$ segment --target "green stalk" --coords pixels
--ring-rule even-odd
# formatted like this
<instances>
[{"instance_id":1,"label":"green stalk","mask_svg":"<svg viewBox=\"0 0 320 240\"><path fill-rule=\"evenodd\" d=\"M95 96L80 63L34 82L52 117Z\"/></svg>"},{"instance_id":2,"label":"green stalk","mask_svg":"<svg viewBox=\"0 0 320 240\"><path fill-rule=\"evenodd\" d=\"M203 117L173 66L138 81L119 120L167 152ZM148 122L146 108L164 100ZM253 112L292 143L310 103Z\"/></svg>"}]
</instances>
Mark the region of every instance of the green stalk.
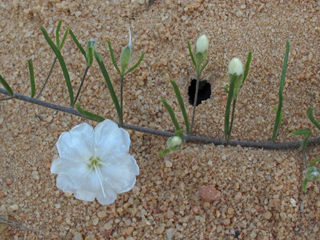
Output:
<instances>
[{"instance_id":1,"label":"green stalk","mask_svg":"<svg viewBox=\"0 0 320 240\"><path fill-rule=\"evenodd\" d=\"M81 90L82 86L84 82L84 80L87 74L89 68L90 68L88 65L85 70L84 74L82 78L81 83L79 87L78 91L73 104L72 106L73 108L77 100Z\"/></svg>"},{"instance_id":2,"label":"green stalk","mask_svg":"<svg viewBox=\"0 0 320 240\"><path fill-rule=\"evenodd\" d=\"M200 70L199 72L197 68L197 76L196 89L194 102L193 111L191 124L190 131L187 133L191 135L193 129L194 119L195 115L196 105L198 98L199 83L200 79Z\"/></svg>"}]
</instances>

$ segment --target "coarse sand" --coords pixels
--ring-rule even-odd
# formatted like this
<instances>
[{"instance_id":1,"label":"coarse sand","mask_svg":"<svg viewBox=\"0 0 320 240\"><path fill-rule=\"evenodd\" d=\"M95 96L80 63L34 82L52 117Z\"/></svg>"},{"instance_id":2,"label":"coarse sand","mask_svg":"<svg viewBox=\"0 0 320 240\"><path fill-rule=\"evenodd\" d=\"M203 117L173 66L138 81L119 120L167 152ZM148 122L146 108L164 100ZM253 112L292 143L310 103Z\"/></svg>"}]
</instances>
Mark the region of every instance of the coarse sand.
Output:
<instances>
[{"instance_id":1,"label":"coarse sand","mask_svg":"<svg viewBox=\"0 0 320 240\"><path fill-rule=\"evenodd\" d=\"M176 113L179 123L183 124L183 117L169 80L174 79L178 83L191 120L192 107L188 102L188 87L196 75L188 52L187 41L193 46L200 35L206 34L209 40L209 64L201 76L211 84L211 98L201 103L196 110L194 135L224 138L224 114L227 96L223 88L228 84L227 65L234 56L245 62L249 51L252 51L252 61L248 77L238 97L231 140L269 141L272 135L275 113L274 108L278 103L278 91L285 50L286 39L290 41L290 52L284 90L283 120L279 130L278 142L300 141L302 137L290 137L291 131L309 127L314 133L312 137L319 136L319 132L307 118L306 111L309 106L315 107L315 118L320 119L319 97L320 63L320 1L276 0L239 0L235 1L199 0L155 0L151 6L144 0L75 1L43 0L2 0L0 4L0 73L18 94L30 95L28 59L33 59L37 93L39 92L54 59L54 54L46 42L39 27L44 26L54 41L57 23L63 19L60 36L70 27L83 47L94 37L118 96L120 92L120 79L111 61L107 40L111 41L117 61L128 40L128 29L131 28L134 60L134 64L145 50L146 55L138 68L125 77L124 94L124 122L174 133L174 127L160 99L165 98ZM16 227L1 227L0 239L129 239L262 239L320 239L320 206L319 183L309 183L306 195L301 189L305 168L300 150L269 150L186 143L181 151L167 154L163 159L156 154L167 146L165 138L129 130L132 140L130 152L136 159L140 169L136 184L131 191L119 195L113 204L104 207L97 202L86 202L76 199L72 194L64 193L56 187L56 176L50 173L51 162L58 157L56 143L60 134L85 121L94 126L96 122L13 99L0 102L0 212L10 214L9 219L23 224L34 231ZM95 60L88 73L78 101L83 108L109 119L117 120L116 111L98 65ZM68 34L62 53L68 68L74 92L77 91L86 66L85 59ZM40 99L64 106L69 104L68 93L61 69L58 62ZM210 187L221 195L211 203L200 197L200 189ZM307 148L309 162L320 157L319 145Z\"/></svg>"}]
</instances>

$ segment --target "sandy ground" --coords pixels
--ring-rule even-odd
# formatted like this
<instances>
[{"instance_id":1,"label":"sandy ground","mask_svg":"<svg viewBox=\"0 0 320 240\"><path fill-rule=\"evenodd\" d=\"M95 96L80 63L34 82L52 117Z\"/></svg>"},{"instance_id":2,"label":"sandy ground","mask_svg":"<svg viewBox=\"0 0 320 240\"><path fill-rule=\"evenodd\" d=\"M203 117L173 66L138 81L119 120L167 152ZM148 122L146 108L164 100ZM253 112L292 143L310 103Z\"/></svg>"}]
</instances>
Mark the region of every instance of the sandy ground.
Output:
<instances>
[{"instance_id":1,"label":"sandy ground","mask_svg":"<svg viewBox=\"0 0 320 240\"><path fill-rule=\"evenodd\" d=\"M188 54L187 39L193 46L199 35L206 34L209 39L209 64L201 77L212 84L212 97L198 106L194 131L196 135L223 138L224 114L226 95L223 88L228 82L226 74L228 63L233 57L239 57L244 63L250 50L253 54L249 76L239 95L231 139L267 141L271 137L275 115L273 108L278 102L278 89L285 50L285 42L289 39L291 46L284 92L283 122L279 131L279 141L286 142L301 139L290 137L291 131L303 128L311 128L315 138L319 133L306 117L306 108L315 106L315 117L320 119L319 101L320 59L320 1L259 1L157 0L149 7L137 0L83 1L60 1L56 0L34 1L0 1L0 73L10 84L14 91L26 95L30 94L27 60L33 58L38 93L55 57L38 27L44 25L53 39L58 20L63 19L62 31L69 25L83 46L93 37L96 41L118 95L120 79L111 61L106 40L111 39L117 60L128 39L128 28L131 27L135 63L143 50L147 53L140 66L125 78L125 111L124 118L127 123L173 132L174 128L160 100L163 96L173 107L181 124L183 120L169 80L174 79L180 87L190 119L192 110L188 102L187 90L195 71ZM55 144L60 134L85 120L74 116L15 100L0 101L0 210L9 213L18 213L9 217L37 231L8 227L0 233L0 239L232 239L319 239L320 201L319 184L308 185L307 195L301 189L304 168L301 151L297 150L277 151L185 143L183 150L162 158L155 154L165 148L166 138L131 131L132 146L130 152L136 159L141 171L135 186L130 192L119 195L115 203L105 207L96 202L82 202L56 188L56 176L50 173L51 162L58 157ZM110 119L117 120L115 110L98 66L95 61L88 74L79 101L82 107ZM86 65L83 57L69 35L62 51L76 92ZM60 67L57 63L41 99L68 107L68 95ZM200 188L210 186L221 192L221 198L211 203L204 201L199 195ZM309 162L320 156L320 149L316 146L308 149ZM85 121L93 125L97 123Z\"/></svg>"}]
</instances>

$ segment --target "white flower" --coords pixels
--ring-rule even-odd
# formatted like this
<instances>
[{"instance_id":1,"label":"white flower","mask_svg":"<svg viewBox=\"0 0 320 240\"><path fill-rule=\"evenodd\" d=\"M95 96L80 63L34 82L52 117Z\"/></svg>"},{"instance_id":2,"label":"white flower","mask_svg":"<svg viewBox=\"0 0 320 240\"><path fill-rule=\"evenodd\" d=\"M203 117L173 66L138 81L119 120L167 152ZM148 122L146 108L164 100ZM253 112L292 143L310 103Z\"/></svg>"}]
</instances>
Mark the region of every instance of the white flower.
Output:
<instances>
[{"instance_id":1,"label":"white flower","mask_svg":"<svg viewBox=\"0 0 320 240\"><path fill-rule=\"evenodd\" d=\"M119 193L127 192L135 186L136 177L139 173L139 168L134 158L129 154L130 140L129 133L110 120L105 120L97 125L95 129L86 123L75 126L71 131L62 133L57 143L57 146L60 157L53 162L51 168L51 172L58 174L57 181L57 187L65 192L72 192L77 199L88 201L92 201L96 198L100 203L104 205L113 203Z\"/></svg>"},{"instance_id":2,"label":"white flower","mask_svg":"<svg viewBox=\"0 0 320 240\"><path fill-rule=\"evenodd\" d=\"M208 52L208 47L209 43L208 38L207 39L206 35L203 35L201 36L197 39L195 49L196 53L200 53L204 54L207 50Z\"/></svg>"}]
</instances>

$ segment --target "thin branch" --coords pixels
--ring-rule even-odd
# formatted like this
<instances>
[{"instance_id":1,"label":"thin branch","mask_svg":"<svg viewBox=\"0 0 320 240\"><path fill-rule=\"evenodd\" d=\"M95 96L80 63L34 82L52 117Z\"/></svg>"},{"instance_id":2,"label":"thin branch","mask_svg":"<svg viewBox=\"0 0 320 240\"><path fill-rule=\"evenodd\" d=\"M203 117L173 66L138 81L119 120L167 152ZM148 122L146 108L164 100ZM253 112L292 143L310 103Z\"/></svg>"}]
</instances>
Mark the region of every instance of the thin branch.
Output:
<instances>
[{"instance_id":1,"label":"thin branch","mask_svg":"<svg viewBox=\"0 0 320 240\"><path fill-rule=\"evenodd\" d=\"M46 79L40 91L36 97L37 100L41 95L41 94L45 87L47 83L52 72L54 66L57 60L57 58L56 56L51 67L48 74Z\"/></svg>"},{"instance_id":2,"label":"thin branch","mask_svg":"<svg viewBox=\"0 0 320 240\"><path fill-rule=\"evenodd\" d=\"M284 142L265 142L243 141L230 141L228 144L225 140L217 138L212 138L206 137L185 135L185 140L189 142L209 144L207 143L214 143L215 145L236 146L259 148L268 149L297 149L301 147L302 142L301 141L282 143ZM27 102L35 104L56 110L68 113L77 116L88 119L80 114L78 111L70 107L65 107L58 105L50 103L26 96L14 92L14 98ZM174 133L156 130L138 126L127 124L123 124L123 128L160 136L165 137L169 137L174 136ZM308 145L315 144L320 144L320 137L312 139L308 140ZM9 93L4 89L0 88L0 93L9 96ZM120 123L114 121L118 124Z\"/></svg>"}]
</instances>

